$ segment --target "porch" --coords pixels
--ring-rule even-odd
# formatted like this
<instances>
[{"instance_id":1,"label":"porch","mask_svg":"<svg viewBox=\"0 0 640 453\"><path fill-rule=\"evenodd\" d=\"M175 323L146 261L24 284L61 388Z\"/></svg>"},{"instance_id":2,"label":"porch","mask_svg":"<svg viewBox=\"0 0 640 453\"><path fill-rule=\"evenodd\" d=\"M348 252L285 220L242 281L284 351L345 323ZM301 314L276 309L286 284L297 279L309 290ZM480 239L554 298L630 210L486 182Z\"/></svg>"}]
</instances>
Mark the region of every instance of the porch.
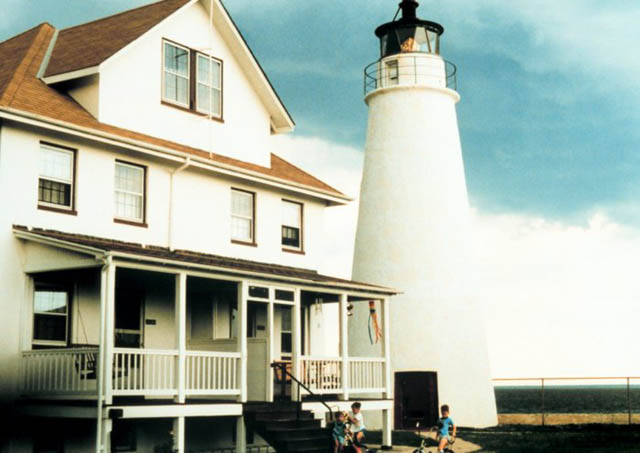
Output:
<instances>
[{"instance_id":1,"label":"porch","mask_svg":"<svg viewBox=\"0 0 640 453\"><path fill-rule=\"evenodd\" d=\"M217 266L203 265L203 256L198 254L196 263L190 254L165 251L166 256L158 260L156 249L151 260L149 248L127 244L127 254L113 250L115 242L86 244L72 235L64 240L41 233L21 231L15 234L25 241L26 259L25 271L30 277L29 304L33 321L22 353L21 394L30 399L96 399L107 406L136 398L167 399L180 403L201 399L241 402L304 398L286 377L279 375L270 365L275 362L285 362L290 372L315 394L330 395L345 401L361 395L389 398L392 392L389 362L388 298L395 292L389 289L320 276L312 271L251 263L251 270L238 270L237 260L230 260L234 268L222 268L218 257ZM349 323L367 324L352 306L371 303L380 318L382 338L367 357L352 356L349 351ZM62 257L54 263L44 257L53 251Z\"/></svg>"}]
</instances>

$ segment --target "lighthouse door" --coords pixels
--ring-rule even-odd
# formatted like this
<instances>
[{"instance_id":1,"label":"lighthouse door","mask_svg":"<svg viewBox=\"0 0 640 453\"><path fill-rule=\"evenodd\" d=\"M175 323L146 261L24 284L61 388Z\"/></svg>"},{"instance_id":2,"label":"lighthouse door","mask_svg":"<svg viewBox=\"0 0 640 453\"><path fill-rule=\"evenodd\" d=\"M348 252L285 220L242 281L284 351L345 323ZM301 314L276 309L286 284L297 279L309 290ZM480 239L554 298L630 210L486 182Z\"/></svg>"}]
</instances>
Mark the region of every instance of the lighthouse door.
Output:
<instances>
[{"instance_id":1,"label":"lighthouse door","mask_svg":"<svg viewBox=\"0 0 640 453\"><path fill-rule=\"evenodd\" d=\"M428 427L433 426L437 423L438 415L437 372L395 372L395 408L394 412L395 416L394 424L396 429L415 429L418 422L421 427Z\"/></svg>"}]
</instances>

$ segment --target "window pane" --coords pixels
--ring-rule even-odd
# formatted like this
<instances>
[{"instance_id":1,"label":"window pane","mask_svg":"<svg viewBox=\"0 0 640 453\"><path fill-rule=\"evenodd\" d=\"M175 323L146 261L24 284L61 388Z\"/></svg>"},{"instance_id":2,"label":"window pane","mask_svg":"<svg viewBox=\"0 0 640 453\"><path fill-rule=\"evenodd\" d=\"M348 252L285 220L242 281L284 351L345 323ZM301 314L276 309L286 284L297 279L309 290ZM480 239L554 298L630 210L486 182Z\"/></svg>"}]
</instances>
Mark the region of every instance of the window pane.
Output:
<instances>
[{"instance_id":1,"label":"window pane","mask_svg":"<svg viewBox=\"0 0 640 453\"><path fill-rule=\"evenodd\" d=\"M48 180L40 178L39 180L38 195L38 201L64 206L71 207L71 185L63 183Z\"/></svg>"},{"instance_id":2,"label":"window pane","mask_svg":"<svg viewBox=\"0 0 640 453\"><path fill-rule=\"evenodd\" d=\"M231 230L231 234L233 239L243 240L248 241L252 241L252 235L251 220L243 218L236 217L232 217Z\"/></svg>"},{"instance_id":3,"label":"window pane","mask_svg":"<svg viewBox=\"0 0 640 453\"><path fill-rule=\"evenodd\" d=\"M211 102L210 89L208 86L198 83L197 86L197 109L202 111L211 112Z\"/></svg>"},{"instance_id":4,"label":"window pane","mask_svg":"<svg viewBox=\"0 0 640 453\"><path fill-rule=\"evenodd\" d=\"M251 286L249 288L249 296L259 298L268 299L268 288L263 287Z\"/></svg>"},{"instance_id":5,"label":"window pane","mask_svg":"<svg viewBox=\"0 0 640 453\"><path fill-rule=\"evenodd\" d=\"M165 69L170 70L170 71L184 76L188 76L188 57L189 59L188 51L168 43L165 43Z\"/></svg>"},{"instance_id":6,"label":"window pane","mask_svg":"<svg viewBox=\"0 0 640 453\"><path fill-rule=\"evenodd\" d=\"M292 313L291 307L282 307L281 310L281 330L290 332L292 329L292 322L291 311Z\"/></svg>"},{"instance_id":7,"label":"window pane","mask_svg":"<svg viewBox=\"0 0 640 453\"><path fill-rule=\"evenodd\" d=\"M221 116L221 93L220 91L216 89L212 89L211 91L212 99L212 114L216 115L217 116Z\"/></svg>"},{"instance_id":8,"label":"window pane","mask_svg":"<svg viewBox=\"0 0 640 453\"><path fill-rule=\"evenodd\" d=\"M281 290L276 290L275 293L275 297L277 300L288 301L294 301L294 293L293 291Z\"/></svg>"},{"instance_id":9,"label":"window pane","mask_svg":"<svg viewBox=\"0 0 640 453\"><path fill-rule=\"evenodd\" d=\"M37 340L62 341L66 341L66 316L62 316L41 314L34 314L34 339Z\"/></svg>"},{"instance_id":10,"label":"window pane","mask_svg":"<svg viewBox=\"0 0 640 453\"><path fill-rule=\"evenodd\" d=\"M282 334L281 332L281 352L286 354L290 354L292 351L292 334L283 332Z\"/></svg>"},{"instance_id":11,"label":"window pane","mask_svg":"<svg viewBox=\"0 0 640 453\"><path fill-rule=\"evenodd\" d=\"M253 217L253 195L249 193L242 192L236 191L232 191L232 214L237 215L248 217Z\"/></svg>"},{"instance_id":12,"label":"window pane","mask_svg":"<svg viewBox=\"0 0 640 453\"><path fill-rule=\"evenodd\" d=\"M213 60L211 62L212 76L211 81L211 85L216 88L221 88L221 63Z\"/></svg>"},{"instance_id":13,"label":"window pane","mask_svg":"<svg viewBox=\"0 0 640 453\"><path fill-rule=\"evenodd\" d=\"M211 84L210 75L211 77L210 70L211 65L210 63L210 59L201 55L198 55L197 68L197 81L209 85Z\"/></svg>"},{"instance_id":14,"label":"window pane","mask_svg":"<svg viewBox=\"0 0 640 453\"><path fill-rule=\"evenodd\" d=\"M58 290L36 290L34 297L34 313L59 313L66 314L67 310L67 292Z\"/></svg>"},{"instance_id":15,"label":"window pane","mask_svg":"<svg viewBox=\"0 0 640 453\"><path fill-rule=\"evenodd\" d=\"M72 182L73 166L73 152L64 150L57 150L43 145L40 150L40 176L42 177L55 179L71 183Z\"/></svg>"},{"instance_id":16,"label":"window pane","mask_svg":"<svg viewBox=\"0 0 640 453\"><path fill-rule=\"evenodd\" d=\"M293 227L300 228L301 224L301 206L300 204L284 201L283 200L282 209L282 224L288 226Z\"/></svg>"},{"instance_id":17,"label":"window pane","mask_svg":"<svg viewBox=\"0 0 640 453\"><path fill-rule=\"evenodd\" d=\"M183 77L177 76L173 74L165 72L164 85L164 98L184 104L188 104L188 79Z\"/></svg>"},{"instance_id":18,"label":"window pane","mask_svg":"<svg viewBox=\"0 0 640 453\"><path fill-rule=\"evenodd\" d=\"M282 245L293 247L300 247L300 238L299 229L285 226L282 226Z\"/></svg>"},{"instance_id":19,"label":"window pane","mask_svg":"<svg viewBox=\"0 0 640 453\"><path fill-rule=\"evenodd\" d=\"M143 193L144 179L144 169L141 167L137 167L120 163L116 163L115 180L115 185L116 189L141 194Z\"/></svg>"},{"instance_id":20,"label":"window pane","mask_svg":"<svg viewBox=\"0 0 640 453\"><path fill-rule=\"evenodd\" d=\"M116 217L132 219L141 221L143 218L143 196L121 192L116 192L115 197L115 213Z\"/></svg>"},{"instance_id":21,"label":"window pane","mask_svg":"<svg viewBox=\"0 0 640 453\"><path fill-rule=\"evenodd\" d=\"M177 81L176 100L181 103L186 104L188 103L188 79L184 78L178 78Z\"/></svg>"}]
</instances>

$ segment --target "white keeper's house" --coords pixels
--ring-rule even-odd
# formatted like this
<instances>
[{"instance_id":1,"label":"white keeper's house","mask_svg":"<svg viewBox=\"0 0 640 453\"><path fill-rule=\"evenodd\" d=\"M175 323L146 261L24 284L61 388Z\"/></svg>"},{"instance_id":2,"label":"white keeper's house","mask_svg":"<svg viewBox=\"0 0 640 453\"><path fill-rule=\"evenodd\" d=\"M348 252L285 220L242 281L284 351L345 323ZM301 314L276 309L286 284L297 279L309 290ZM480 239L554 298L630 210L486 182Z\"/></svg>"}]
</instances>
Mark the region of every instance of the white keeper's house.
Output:
<instances>
[{"instance_id":1,"label":"white keeper's house","mask_svg":"<svg viewBox=\"0 0 640 453\"><path fill-rule=\"evenodd\" d=\"M57 453L84 452L209 452L326 451L329 434L322 427L332 411L342 410L364 395L363 411L382 415L384 443L389 444L393 406L390 360L389 303L395 289L318 274L324 255L323 216L326 209L348 203L350 198L279 157L274 136L292 131L295 124L220 0L166 0L61 31L45 23L0 43L0 374L1 452ZM367 324L368 310L352 310L353 305L373 303L382 327L382 347L365 356L350 356L349 324ZM339 314L334 320L321 314L328 305Z\"/></svg>"}]
</instances>

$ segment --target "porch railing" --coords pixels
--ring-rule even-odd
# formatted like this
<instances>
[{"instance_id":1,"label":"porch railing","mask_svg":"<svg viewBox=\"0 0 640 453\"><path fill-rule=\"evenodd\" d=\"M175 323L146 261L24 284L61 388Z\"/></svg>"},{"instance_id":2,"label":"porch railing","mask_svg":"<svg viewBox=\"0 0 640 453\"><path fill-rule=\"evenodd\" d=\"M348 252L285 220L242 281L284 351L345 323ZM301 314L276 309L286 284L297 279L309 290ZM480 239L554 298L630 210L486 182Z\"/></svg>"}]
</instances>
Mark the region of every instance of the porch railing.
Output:
<instances>
[{"instance_id":1,"label":"porch railing","mask_svg":"<svg viewBox=\"0 0 640 453\"><path fill-rule=\"evenodd\" d=\"M315 393L319 394L328 393L340 393L342 390L342 373L341 368L342 358L327 357L303 356L301 359L301 382Z\"/></svg>"},{"instance_id":2,"label":"porch railing","mask_svg":"<svg viewBox=\"0 0 640 453\"><path fill-rule=\"evenodd\" d=\"M22 352L22 368L21 393L28 395L41 394L57 395L62 394L95 394L97 390L96 381L98 348L72 348L68 349L47 349L27 351Z\"/></svg>"},{"instance_id":3,"label":"porch railing","mask_svg":"<svg viewBox=\"0 0 640 453\"><path fill-rule=\"evenodd\" d=\"M315 393L320 394L335 394L343 392L342 365L342 358L335 357L302 356L301 360L302 366L301 381ZM378 358L347 357L348 367L348 393L376 393L385 391L385 358Z\"/></svg>"},{"instance_id":4,"label":"porch railing","mask_svg":"<svg viewBox=\"0 0 640 453\"><path fill-rule=\"evenodd\" d=\"M176 364L179 351L171 350L160 350L125 348L115 348L113 354L113 368L112 383L113 395L177 395L177 369Z\"/></svg>"},{"instance_id":5,"label":"porch railing","mask_svg":"<svg viewBox=\"0 0 640 453\"><path fill-rule=\"evenodd\" d=\"M240 353L214 352L188 351L186 355L186 393L193 395L237 395L241 392L238 383L238 374L239 364L241 357Z\"/></svg>"},{"instance_id":6,"label":"porch railing","mask_svg":"<svg viewBox=\"0 0 640 453\"><path fill-rule=\"evenodd\" d=\"M349 358L349 391L352 393L370 393L385 392L385 387L384 375L385 358Z\"/></svg>"}]
</instances>

